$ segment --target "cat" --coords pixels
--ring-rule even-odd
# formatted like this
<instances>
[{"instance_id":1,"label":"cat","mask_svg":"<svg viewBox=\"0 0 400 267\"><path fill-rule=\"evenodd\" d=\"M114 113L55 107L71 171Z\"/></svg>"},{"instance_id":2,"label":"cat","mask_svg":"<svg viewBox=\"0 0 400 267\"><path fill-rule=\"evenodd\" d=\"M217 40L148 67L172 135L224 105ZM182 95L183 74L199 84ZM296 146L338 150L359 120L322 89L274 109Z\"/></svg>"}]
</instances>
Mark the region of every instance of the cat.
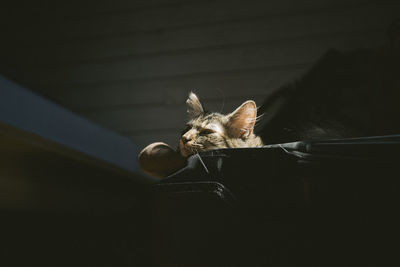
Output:
<instances>
[{"instance_id":1,"label":"cat","mask_svg":"<svg viewBox=\"0 0 400 267\"><path fill-rule=\"evenodd\" d=\"M255 135L253 130L257 119L257 107L254 101L250 100L246 101L230 114L225 115L215 112L206 112L203 107L197 95L191 92L186 102L188 108L187 110L189 117L186 129L182 132L178 147L179 152L183 157L187 157L193 154L210 150L224 148L253 147L260 147L264 145L261 138Z\"/></svg>"},{"instance_id":2,"label":"cat","mask_svg":"<svg viewBox=\"0 0 400 267\"><path fill-rule=\"evenodd\" d=\"M227 115L205 112L198 98L194 93L190 93L187 103L190 120L180 139L178 149L182 156L186 157L194 153L221 148L250 147L260 147L264 144L286 143L303 140L332 139L395 134L400 134L400 68L398 64L400 60L400 52L399 45L392 44L378 49L360 49L349 51L340 51L332 50L327 52L308 72L295 82L289 82L267 98L258 110L263 116L255 128L257 116L257 108L255 102L250 100L245 102L233 112Z\"/></svg>"}]
</instances>

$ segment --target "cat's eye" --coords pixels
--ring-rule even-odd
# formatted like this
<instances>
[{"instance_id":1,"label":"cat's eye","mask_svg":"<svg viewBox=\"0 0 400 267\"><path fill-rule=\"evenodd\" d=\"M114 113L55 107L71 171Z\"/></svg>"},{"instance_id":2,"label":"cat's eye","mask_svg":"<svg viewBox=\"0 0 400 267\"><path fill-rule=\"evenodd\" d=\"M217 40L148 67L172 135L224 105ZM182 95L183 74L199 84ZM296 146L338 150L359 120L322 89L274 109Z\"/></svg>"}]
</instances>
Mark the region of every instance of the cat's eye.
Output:
<instances>
[{"instance_id":1,"label":"cat's eye","mask_svg":"<svg viewBox=\"0 0 400 267\"><path fill-rule=\"evenodd\" d=\"M181 132L181 136L182 136L191 129L192 129L192 126L190 125L186 125L186 128L182 131Z\"/></svg>"},{"instance_id":2,"label":"cat's eye","mask_svg":"<svg viewBox=\"0 0 400 267\"><path fill-rule=\"evenodd\" d=\"M206 135L211 134L216 132L214 130L205 128L206 129L201 129L199 133L201 135Z\"/></svg>"}]
</instances>

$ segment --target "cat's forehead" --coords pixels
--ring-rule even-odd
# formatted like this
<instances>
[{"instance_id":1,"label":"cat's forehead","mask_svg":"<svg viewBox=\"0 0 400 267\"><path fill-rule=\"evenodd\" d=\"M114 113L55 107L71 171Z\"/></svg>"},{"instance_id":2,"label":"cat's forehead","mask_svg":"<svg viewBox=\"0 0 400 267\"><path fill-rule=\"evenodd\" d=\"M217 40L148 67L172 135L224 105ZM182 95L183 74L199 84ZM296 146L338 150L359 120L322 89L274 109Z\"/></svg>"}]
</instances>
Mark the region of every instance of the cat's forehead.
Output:
<instances>
[{"instance_id":1,"label":"cat's forehead","mask_svg":"<svg viewBox=\"0 0 400 267\"><path fill-rule=\"evenodd\" d=\"M210 114L210 115L202 117L199 117L190 121L190 123L193 127L200 128L210 128L214 130L217 130L222 128L222 116L218 114Z\"/></svg>"}]
</instances>

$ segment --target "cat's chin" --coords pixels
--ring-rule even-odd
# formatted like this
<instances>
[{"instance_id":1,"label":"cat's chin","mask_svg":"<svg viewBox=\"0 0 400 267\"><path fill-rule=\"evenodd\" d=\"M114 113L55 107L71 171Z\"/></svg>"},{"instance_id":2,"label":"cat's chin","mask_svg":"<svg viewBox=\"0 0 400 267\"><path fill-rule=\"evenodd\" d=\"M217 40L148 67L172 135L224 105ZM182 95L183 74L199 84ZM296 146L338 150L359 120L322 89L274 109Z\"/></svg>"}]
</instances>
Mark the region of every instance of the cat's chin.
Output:
<instances>
[{"instance_id":1,"label":"cat's chin","mask_svg":"<svg viewBox=\"0 0 400 267\"><path fill-rule=\"evenodd\" d=\"M181 147L180 152L183 157L188 157L193 154L193 152L188 150L184 148L182 149Z\"/></svg>"},{"instance_id":2,"label":"cat's chin","mask_svg":"<svg viewBox=\"0 0 400 267\"><path fill-rule=\"evenodd\" d=\"M180 141L179 146L180 154L184 157L188 157L193 154L192 150L184 145L182 142L183 141Z\"/></svg>"}]
</instances>

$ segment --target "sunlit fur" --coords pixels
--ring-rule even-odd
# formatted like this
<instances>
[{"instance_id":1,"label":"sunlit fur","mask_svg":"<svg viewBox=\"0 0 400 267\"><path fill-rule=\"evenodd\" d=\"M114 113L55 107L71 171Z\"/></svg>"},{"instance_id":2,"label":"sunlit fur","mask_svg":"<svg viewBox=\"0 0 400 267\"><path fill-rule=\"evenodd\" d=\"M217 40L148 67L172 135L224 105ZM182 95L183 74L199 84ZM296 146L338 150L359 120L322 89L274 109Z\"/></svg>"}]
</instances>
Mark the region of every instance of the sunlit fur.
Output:
<instances>
[{"instance_id":1,"label":"sunlit fur","mask_svg":"<svg viewBox=\"0 0 400 267\"><path fill-rule=\"evenodd\" d=\"M240 115L242 120L247 122L251 127L244 129L233 129L232 126L233 125L232 121L237 119L238 116L234 116L239 112L224 115L217 113L207 113L203 112L194 114L197 116L192 116L186 125L186 129L182 132L182 136L179 145L179 149L182 155L186 157L194 153L216 149L225 148L250 147L258 147L263 146L262 139L252 133L256 118L256 111L254 111L254 115L248 116L248 112L244 112ZM203 110L203 109L195 94L191 94L187 102L188 104L188 114L193 114L192 109L199 110ZM198 102L199 106L193 107L193 102ZM238 132L244 132L239 137ZM247 100L242 106L249 102Z\"/></svg>"}]
</instances>

